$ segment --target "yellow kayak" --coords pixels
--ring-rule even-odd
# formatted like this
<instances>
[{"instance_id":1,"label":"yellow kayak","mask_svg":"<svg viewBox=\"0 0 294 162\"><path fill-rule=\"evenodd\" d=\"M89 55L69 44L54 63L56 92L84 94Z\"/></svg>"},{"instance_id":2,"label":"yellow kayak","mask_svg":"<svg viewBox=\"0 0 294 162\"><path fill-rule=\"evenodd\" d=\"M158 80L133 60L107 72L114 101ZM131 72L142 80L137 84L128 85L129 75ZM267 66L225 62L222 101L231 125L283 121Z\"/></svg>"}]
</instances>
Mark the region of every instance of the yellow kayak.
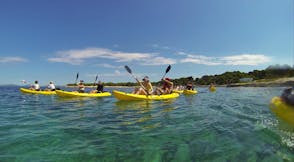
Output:
<instances>
[{"instance_id":1,"label":"yellow kayak","mask_svg":"<svg viewBox=\"0 0 294 162\"><path fill-rule=\"evenodd\" d=\"M279 97L273 97L270 104L270 108L273 113L280 118L293 126L294 126L294 106L291 106L287 104Z\"/></svg>"},{"instance_id":2,"label":"yellow kayak","mask_svg":"<svg viewBox=\"0 0 294 162\"><path fill-rule=\"evenodd\" d=\"M198 93L197 90L185 90L184 89L183 94L188 95L190 95Z\"/></svg>"},{"instance_id":3,"label":"yellow kayak","mask_svg":"<svg viewBox=\"0 0 294 162\"><path fill-rule=\"evenodd\" d=\"M139 95L123 92L115 90L114 89L113 93L115 97L119 100L124 100L128 101L135 100L160 100L171 99L179 97L179 94L177 93L168 94L164 95Z\"/></svg>"},{"instance_id":4,"label":"yellow kayak","mask_svg":"<svg viewBox=\"0 0 294 162\"><path fill-rule=\"evenodd\" d=\"M209 90L211 92L215 92L216 91L216 87L212 86L214 87L210 87Z\"/></svg>"},{"instance_id":5,"label":"yellow kayak","mask_svg":"<svg viewBox=\"0 0 294 162\"><path fill-rule=\"evenodd\" d=\"M32 90L25 88L20 88L20 91L24 93L36 94L49 95L54 95L57 93L54 91L38 91Z\"/></svg>"},{"instance_id":6,"label":"yellow kayak","mask_svg":"<svg viewBox=\"0 0 294 162\"><path fill-rule=\"evenodd\" d=\"M111 96L111 93L107 92L99 93L85 93L73 92L58 90L56 90L56 94L61 97L102 97Z\"/></svg>"},{"instance_id":7,"label":"yellow kayak","mask_svg":"<svg viewBox=\"0 0 294 162\"><path fill-rule=\"evenodd\" d=\"M179 93L179 94L183 93L183 90L173 90L173 93Z\"/></svg>"}]
</instances>

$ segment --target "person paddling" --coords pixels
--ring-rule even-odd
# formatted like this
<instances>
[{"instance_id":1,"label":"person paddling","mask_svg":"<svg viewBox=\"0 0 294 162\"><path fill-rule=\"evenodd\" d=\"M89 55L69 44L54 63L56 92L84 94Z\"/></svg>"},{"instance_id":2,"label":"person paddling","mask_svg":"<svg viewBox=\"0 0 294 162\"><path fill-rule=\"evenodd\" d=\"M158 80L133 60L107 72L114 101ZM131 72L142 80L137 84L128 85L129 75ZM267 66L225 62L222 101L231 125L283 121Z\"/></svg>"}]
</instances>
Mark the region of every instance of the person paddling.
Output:
<instances>
[{"instance_id":1,"label":"person paddling","mask_svg":"<svg viewBox=\"0 0 294 162\"><path fill-rule=\"evenodd\" d=\"M210 83L209 88L215 88L215 85L212 83Z\"/></svg>"},{"instance_id":2,"label":"person paddling","mask_svg":"<svg viewBox=\"0 0 294 162\"><path fill-rule=\"evenodd\" d=\"M31 89L32 90L38 91L42 90L40 88L40 84L39 86L37 79L32 86L31 84L30 90Z\"/></svg>"},{"instance_id":3,"label":"person paddling","mask_svg":"<svg viewBox=\"0 0 294 162\"><path fill-rule=\"evenodd\" d=\"M189 90L194 90L193 84L190 82L188 82L186 86L186 89Z\"/></svg>"},{"instance_id":4,"label":"person paddling","mask_svg":"<svg viewBox=\"0 0 294 162\"><path fill-rule=\"evenodd\" d=\"M85 91L84 81L83 80L79 80L81 81L77 84L78 86L78 92L80 93L84 93Z\"/></svg>"},{"instance_id":5,"label":"person paddling","mask_svg":"<svg viewBox=\"0 0 294 162\"><path fill-rule=\"evenodd\" d=\"M170 78L164 78L166 79L162 79L163 83L163 84L162 88L157 88L155 92L155 94L160 95L164 94L168 94L172 93L173 87L173 83Z\"/></svg>"},{"instance_id":6,"label":"person paddling","mask_svg":"<svg viewBox=\"0 0 294 162\"><path fill-rule=\"evenodd\" d=\"M50 91L55 91L55 89L56 89L54 84L53 81L50 81L48 87L47 85L47 89L45 90Z\"/></svg>"},{"instance_id":7,"label":"person paddling","mask_svg":"<svg viewBox=\"0 0 294 162\"><path fill-rule=\"evenodd\" d=\"M148 95L153 93L153 87L150 81L149 82L149 78L150 77L146 76L142 79L142 82L141 82L136 78L135 78L138 83L139 83L141 87L137 88L135 88L135 90L131 93L135 94L142 95Z\"/></svg>"},{"instance_id":8,"label":"person paddling","mask_svg":"<svg viewBox=\"0 0 294 162\"><path fill-rule=\"evenodd\" d=\"M292 88L288 88L284 90L281 96L282 100L288 104L294 106L294 90L293 92L294 88L293 86Z\"/></svg>"},{"instance_id":9,"label":"person paddling","mask_svg":"<svg viewBox=\"0 0 294 162\"><path fill-rule=\"evenodd\" d=\"M96 90L91 91L91 93L103 93L104 91L104 87L101 81L98 81L97 87Z\"/></svg>"}]
</instances>

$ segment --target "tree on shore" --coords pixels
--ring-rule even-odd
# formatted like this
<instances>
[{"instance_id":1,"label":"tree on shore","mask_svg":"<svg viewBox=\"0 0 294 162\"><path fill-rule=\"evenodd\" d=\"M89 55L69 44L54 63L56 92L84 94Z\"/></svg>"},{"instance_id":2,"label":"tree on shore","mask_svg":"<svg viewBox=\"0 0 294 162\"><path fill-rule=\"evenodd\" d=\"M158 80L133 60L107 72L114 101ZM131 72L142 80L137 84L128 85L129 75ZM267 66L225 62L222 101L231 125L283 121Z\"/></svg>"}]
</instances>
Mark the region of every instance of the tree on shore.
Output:
<instances>
[{"instance_id":1,"label":"tree on shore","mask_svg":"<svg viewBox=\"0 0 294 162\"><path fill-rule=\"evenodd\" d=\"M294 77L294 68L288 65L272 65L263 70L254 70L248 73L237 71L230 72L226 72L222 74L216 75L205 75L200 78L195 78L194 80L193 76L179 78L173 79L174 84L177 85L185 85L189 82L192 82L197 85L208 85L212 83L220 85L236 83L239 83L241 78L252 78L253 80L268 79L275 79L285 77ZM103 83L107 86L136 86L137 84L138 83L130 82L126 82L118 83L106 82L108 83ZM157 81L159 82L152 82L153 85L157 85L161 83L161 81ZM87 83L84 85L88 86L92 86L94 84L92 83ZM75 84L66 84L69 86L75 86Z\"/></svg>"}]
</instances>

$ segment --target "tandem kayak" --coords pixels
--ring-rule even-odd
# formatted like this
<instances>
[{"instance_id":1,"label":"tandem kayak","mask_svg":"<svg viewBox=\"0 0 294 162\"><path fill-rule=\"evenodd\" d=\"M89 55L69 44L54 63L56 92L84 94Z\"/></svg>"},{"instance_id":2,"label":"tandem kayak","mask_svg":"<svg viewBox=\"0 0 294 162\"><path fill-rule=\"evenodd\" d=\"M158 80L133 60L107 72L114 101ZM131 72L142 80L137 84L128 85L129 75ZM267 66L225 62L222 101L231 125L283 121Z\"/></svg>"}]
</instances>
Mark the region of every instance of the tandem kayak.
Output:
<instances>
[{"instance_id":1,"label":"tandem kayak","mask_svg":"<svg viewBox=\"0 0 294 162\"><path fill-rule=\"evenodd\" d=\"M215 92L216 91L216 87L210 87L209 90L211 92Z\"/></svg>"},{"instance_id":2,"label":"tandem kayak","mask_svg":"<svg viewBox=\"0 0 294 162\"><path fill-rule=\"evenodd\" d=\"M56 94L61 97L102 97L111 96L111 93L107 92L99 93L85 93L73 92L58 90L56 90Z\"/></svg>"},{"instance_id":3,"label":"tandem kayak","mask_svg":"<svg viewBox=\"0 0 294 162\"><path fill-rule=\"evenodd\" d=\"M24 93L36 94L49 95L54 95L57 93L54 91L38 91L25 88L20 88L20 91Z\"/></svg>"},{"instance_id":4,"label":"tandem kayak","mask_svg":"<svg viewBox=\"0 0 294 162\"><path fill-rule=\"evenodd\" d=\"M168 94L164 95L140 95L128 93L115 90L114 89L113 94L118 100L124 100L128 101L135 100L160 100L171 99L179 97L179 94L177 93Z\"/></svg>"},{"instance_id":5,"label":"tandem kayak","mask_svg":"<svg viewBox=\"0 0 294 162\"><path fill-rule=\"evenodd\" d=\"M196 94L197 92L197 90L185 90L184 89L183 94L188 95Z\"/></svg>"},{"instance_id":6,"label":"tandem kayak","mask_svg":"<svg viewBox=\"0 0 294 162\"><path fill-rule=\"evenodd\" d=\"M270 108L273 113L281 119L285 121L293 126L294 126L294 106L292 106L286 103L279 97L273 97L270 104Z\"/></svg>"}]
</instances>

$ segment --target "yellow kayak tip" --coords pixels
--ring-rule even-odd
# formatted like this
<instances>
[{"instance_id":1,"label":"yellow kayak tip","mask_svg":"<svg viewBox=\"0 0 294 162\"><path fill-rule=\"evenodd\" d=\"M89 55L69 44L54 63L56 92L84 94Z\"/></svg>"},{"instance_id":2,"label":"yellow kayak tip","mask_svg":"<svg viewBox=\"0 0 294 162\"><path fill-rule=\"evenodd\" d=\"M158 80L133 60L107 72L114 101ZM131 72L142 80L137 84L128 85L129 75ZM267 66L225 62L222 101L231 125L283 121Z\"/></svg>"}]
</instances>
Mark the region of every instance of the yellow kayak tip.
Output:
<instances>
[{"instance_id":1,"label":"yellow kayak tip","mask_svg":"<svg viewBox=\"0 0 294 162\"><path fill-rule=\"evenodd\" d=\"M209 90L211 92L215 92L216 91L216 87L214 86L212 87L210 87Z\"/></svg>"},{"instance_id":2,"label":"yellow kayak tip","mask_svg":"<svg viewBox=\"0 0 294 162\"><path fill-rule=\"evenodd\" d=\"M273 97L270 104L270 110L278 117L284 121L288 123L293 126L294 126L294 106L292 106L286 103L279 97Z\"/></svg>"}]
</instances>

